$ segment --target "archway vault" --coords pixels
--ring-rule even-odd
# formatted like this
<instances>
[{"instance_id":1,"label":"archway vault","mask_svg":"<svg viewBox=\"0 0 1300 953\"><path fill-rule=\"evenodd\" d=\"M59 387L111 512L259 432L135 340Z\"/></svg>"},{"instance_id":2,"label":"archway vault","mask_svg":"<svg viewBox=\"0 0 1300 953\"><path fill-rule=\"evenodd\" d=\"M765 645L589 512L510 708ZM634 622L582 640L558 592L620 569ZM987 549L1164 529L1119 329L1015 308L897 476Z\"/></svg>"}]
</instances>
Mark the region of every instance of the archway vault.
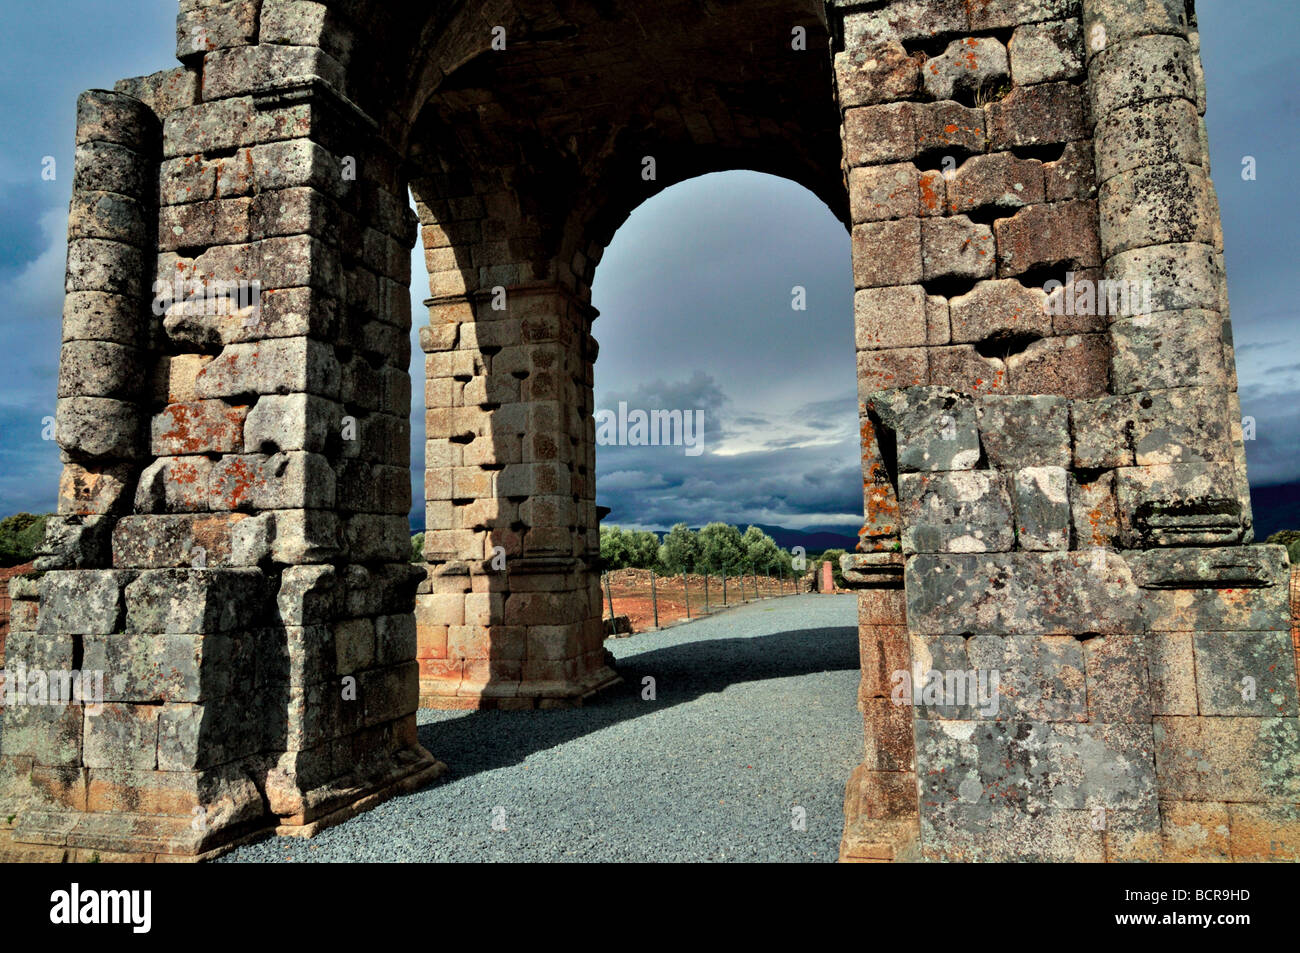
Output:
<instances>
[{"instance_id":1,"label":"archway vault","mask_svg":"<svg viewBox=\"0 0 1300 953\"><path fill-rule=\"evenodd\" d=\"M56 428L66 464L41 576L15 582L9 668L103 672L102 697L6 708L0 791L18 819L0 849L18 857L205 857L266 830L306 835L442 771L415 736L416 703L545 707L576 704L617 677L604 659L597 584L590 277L618 223L654 191L702 172L746 166L804 183L852 228L865 510L860 552L846 559L846 578L859 584L865 755L846 792L846 859L1125 859L1186 857L1190 824L1229 832L1208 852L1239 859L1298 849L1300 730L1285 607L1285 555L1252 542L1216 203L1208 172L1195 18L1185 0L848 0L449 2L181 0L176 68L82 96ZM426 351L426 567L409 561L409 255L420 229L431 276ZM892 674L999 673L998 707L891 694ZM1149 283L1136 313L1098 313L1101 281ZM1249 700L1233 688L1245 676L1259 685Z\"/></svg>"}]
</instances>

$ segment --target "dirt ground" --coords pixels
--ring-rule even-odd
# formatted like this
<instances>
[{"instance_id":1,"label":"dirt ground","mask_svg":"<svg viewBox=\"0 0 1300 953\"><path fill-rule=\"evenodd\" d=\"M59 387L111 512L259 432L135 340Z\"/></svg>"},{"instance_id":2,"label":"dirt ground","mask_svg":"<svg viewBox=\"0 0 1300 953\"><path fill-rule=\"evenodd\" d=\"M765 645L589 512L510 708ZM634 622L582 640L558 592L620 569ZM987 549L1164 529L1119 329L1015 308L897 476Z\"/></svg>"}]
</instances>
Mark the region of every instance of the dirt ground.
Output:
<instances>
[{"instance_id":1,"label":"dirt ground","mask_svg":"<svg viewBox=\"0 0 1300 953\"><path fill-rule=\"evenodd\" d=\"M605 600L604 615L610 617L609 600L612 594L614 615L630 617L633 633L656 628L656 604L658 628L682 621L688 617L696 618L739 603L812 591L812 575L782 579L758 575L756 589L754 576L730 576L725 580L716 574L708 577L701 575L655 576L652 596L651 570L627 569L609 572L601 582Z\"/></svg>"}]
</instances>

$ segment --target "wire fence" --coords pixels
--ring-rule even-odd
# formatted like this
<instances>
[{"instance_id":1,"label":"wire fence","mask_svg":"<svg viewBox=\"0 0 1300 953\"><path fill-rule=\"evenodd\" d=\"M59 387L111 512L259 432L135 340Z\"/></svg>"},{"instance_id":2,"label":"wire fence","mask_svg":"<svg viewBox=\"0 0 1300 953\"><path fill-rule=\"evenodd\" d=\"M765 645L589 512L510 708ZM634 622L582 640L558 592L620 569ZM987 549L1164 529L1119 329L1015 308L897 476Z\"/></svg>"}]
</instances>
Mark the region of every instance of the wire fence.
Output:
<instances>
[{"instance_id":1,"label":"wire fence","mask_svg":"<svg viewBox=\"0 0 1300 953\"><path fill-rule=\"evenodd\" d=\"M663 574L653 570L627 569L603 573L601 583L607 631L614 634L657 628L710 614L729 607L759 600L791 595L810 590L811 573L782 572L774 566L770 573L752 572L729 574L705 573Z\"/></svg>"}]
</instances>

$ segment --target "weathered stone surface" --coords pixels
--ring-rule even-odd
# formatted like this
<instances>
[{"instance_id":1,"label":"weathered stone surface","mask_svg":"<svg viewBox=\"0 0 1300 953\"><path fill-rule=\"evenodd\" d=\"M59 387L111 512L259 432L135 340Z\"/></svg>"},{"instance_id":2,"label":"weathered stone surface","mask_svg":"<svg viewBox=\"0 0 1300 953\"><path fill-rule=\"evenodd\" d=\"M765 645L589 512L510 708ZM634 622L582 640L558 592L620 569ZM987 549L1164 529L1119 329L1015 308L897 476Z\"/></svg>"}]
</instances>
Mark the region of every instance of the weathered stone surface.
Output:
<instances>
[{"instance_id":1,"label":"weathered stone surface","mask_svg":"<svg viewBox=\"0 0 1300 953\"><path fill-rule=\"evenodd\" d=\"M334 567L327 565L299 565L286 567L281 577L281 585L277 598L280 617L286 624L303 626L328 621L334 618L342 595Z\"/></svg>"},{"instance_id":2,"label":"weathered stone surface","mask_svg":"<svg viewBox=\"0 0 1300 953\"><path fill-rule=\"evenodd\" d=\"M1159 589L1240 587L1248 588L1285 587L1288 579L1288 559L1282 548L1274 544L1225 548L1200 548L1149 550L1130 554L1128 560L1138 584L1144 588Z\"/></svg>"},{"instance_id":3,"label":"weathered stone surface","mask_svg":"<svg viewBox=\"0 0 1300 953\"><path fill-rule=\"evenodd\" d=\"M953 99L960 95L973 96L1007 80L1010 74L1007 50L1002 43L991 37L967 38L952 41L941 55L930 58L922 65L921 74L925 92L937 100Z\"/></svg>"},{"instance_id":4,"label":"weathered stone surface","mask_svg":"<svg viewBox=\"0 0 1300 953\"><path fill-rule=\"evenodd\" d=\"M868 223L855 226L852 233L854 282L857 289L912 285L922 279L922 220L914 218L894 221Z\"/></svg>"},{"instance_id":5,"label":"weathered stone surface","mask_svg":"<svg viewBox=\"0 0 1300 953\"><path fill-rule=\"evenodd\" d=\"M1020 26L1015 30L1007 47L1009 57L1011 78L1018 87L1076 78L1083 73L1083 46L1079 21L1071 20Z\"/></svg>"},{"instance_id":6,"label":"weathered stone surface","mask_svg":"<svg viewBox=\"0 0 1300 953\"><path fill-rule=\"evenodd\" d=\"M1197 310L1156 313L1118 320L1111 325L1110 333L1114 346L1112 357L1112 381L1115 392L1121 394L1176 387L1209 387L1227 390L1228 379L1222 339L1223 321L1217 312Z\"/></svg>"},{"instance_id":7,"label":"weathered stone surface","mask_svg":"<svg viewBox=\"0 0 1300 953\"><path fill-rule=\"evenodd\" d=\"M999 472L969 470L939 473L900 473L899 478L899 498L903 528L901 540L904 553L978 553L1007 551L1013 546L1011 497L1004 477Z\"/></svg>"},{"instance_id":8,"label":"weathered stone surface","mask_svg":"<svg viewBox=\"0 0 1300 953\"><path fill-rule=\"evenodd\" d=\"M1173 163L1190 166L1204 165L1198 133L1200 121L1195 104L1184 99L1163 99L1146 102L1116 110L1098 122L1095 132L1097 177L1102 181L1142 167Z\"/></svg>"},{"instance_id":9,"label":"weathered stone surface","mask_svg":"<svg viewBox=\"0 0 1300 953\"><path fill-rule=\"evenodd\" d=\"M1042 163L1036 160L1023 160L1006 151L989 155L973 156L954 171L947 181L948 208L955 213L962 213L987 206L994 206L1007 209L1042 203L1044 199L1044 183Z\"/></svg>"},{"instance_id":10,"label":"weathered stone surface","mask_svg":"<svg viewBox=\"0 0 1300 953\"><path fill-rule=\"evenodd\" d=\"M112 520L102 515L84 515L51 516L46 522L45 531L34 565L36 571L83 569L103 569L110 563L110 534L112 530Z\"/></svg>"},{"instance_id":11,"label":"weathered stone surface","mask_svg":"<svg viewBox=\"0 0 1300 953\"><path fill-rule=\"evenodd\" d=\"M1173 243L1199 242L1214 243L1214 224L1217 220L1217 206L1206 174L1199 166L1169 163L1160 165L1149 165L1118 174L1102 183L1099 195L1101 249L1106 258L1134 248Z\"/></svg>"},{"instance_id":12,"label":"weathered stone surface","mask_svg":"<svg viewBox=\"0 0 1300 953\"><path fill-rule=\"evenodd\" d=\"M1300 721L1294 718L1228 717L1197 718L1157 717L1154 722L1155 757L1163 798L1196 801L1242 801L1266 804L1295 803L1300 796Z\"/></svg>"},{"instance_id":13,"label":"weathered stone surface","mask_svg":"<svg viewBox=\"0 0 1300 953\"><path fill-rule=\"evenodd\" d=\"M1111 552L1095 552L1009 553L978 555L918 555L909 560L905 576L908 601L908 622L913 632L924 634L1072 634L1085 632L1114 633L1132 632L1138 623L1142 600L1126 564Z\"/></svg>"},{"instance_id":14,"label":"weathered stone surface","mask_svg":"<svg viewBox=\"0 0 1300 953\"><path fill-rule=\"evenodd\" d=\"M896 41L889 41L869 48L835 53L835 71L840 104L844 107L885 103L909 97L919 89L920 79L919 58L908 55L902 44Z\"/></svg>"},{"instance_id":15,"label":"weathered stone surface","mask_svg":"<svg viewBox=\"0 0 1300 953\"><path fill-rule=\"evenodd\" d=\"M1114 472L1105 471L1093 479L1084 479L1085 474L1071 473L1069 489L1073 537L1079 549L1114 546L1119 535L1119 520L1114 488Z\"/></svg>"},{"instance_id":16,"label":"weathered stone surface","mask_svg":"<svg viewBox=\"0 0 1300 953\"><path fill-rule=\"evenodd\" d=\"M248 449L265 452L302 450L312 452L324 452L331 436L343 432L345 421L344 409L334 402L309 394L262 396L249 413L244 427L243 442Z\"/></svg>"},{"instance_id":17,"label":"weathered stone surface","mask_svg":"<svg viewBox=\"0 0 1300 953\"><path fill-rule=\"evenodd\" d=\"M992 231L989 226L972 222L965 216L955 216L948 218L927 218L921 220L921 277L927 280L945 277L982 278L991 277L995 270L995 248Z\"/></svg>"},{"instance_id":18,"label":"weathered stone surface","mask_svg":"<svg viewBox=\"0 0 1300 953\"><path fill-rule=\"evenodd\" d=\"M143 76L120 80L113 85L116 92L123 93L141 101L158 117L164 117L173 111L194 105L198 100L198 73L182 66Z\"/></svg>"},{"instance_id":19,"label":"weathered stone surface","mask_svg":"<svg viewBox=\"0 0 1300 953\"><path fill-rule=\"evenodd\" d=\"M937 769L925 775L921 793L922 835L934 860L1103 860L1102 836L1089 821L1097 810L1154 814L1157 785L1151 761L1151 728L1142 726L1049 724L929 720L918 722L917 758Z\"/></svg>"},{"instance_id":20,"label":"weathered stone surface","mask_svg":"<svg viewBox=\"0 0 1300 953\"><path fill-rule=\"evenodd\" d=\"M972 470L979 459L979 443L974 406L970 398L947 388L937 387L909 387L870 395L866 401L868 411L895 434L899 472L919 471Z\"/></svg>"},{"instance_id":21,"label":"weathered stone surface","mask_svg":"<svg viewBox=\"0 0 1300 953\"><path fill-rule=\"evenodd\" d=\"M1002 470L1012 470L1035 465L1063 467L1070 465L1071 455L1068 400L1058 396L986 395L976 402L981 442L992 468Z\"/></svg>"},{"instance_id":22,"label":"weathered stone surface","mask_svg":"<svg viewBox=\"0 0 1300 953\"><path fill-rule=\"evenodd\" d=\"M139 412L134 404L113 398L74 396L57 400L55 434L60 448L77 458L130 460L137 458L141 452L141 422Z\"/></svg>"},{"instance_id":23,"label":"weathered stone surface","mask_svg":"<svg viewBox=\"0 0 1300 953\"><path fill-rule=\"evenodd\" d=\"M941 153L955 163L960 156L984 151L986 145L985 118L982 110L965 106L953 101L946 100L941 102L916 104L913 111L918 152L933 157ZM951 165L945 161L943 165L944 171Z\"/></svg>"},{"instance_id":24,"label":"weathered stone surface","mask_svg":"<svg viewBox=\"0 0 1300 953\"><path fill-rule=\"evenodd\" d=\"M201 456L160 457L141 474L135 496L135 510L144 513L170 513L204 511L210 509L209 481L213 465L209 458Z\"/></svg>"},{"instance_id":25,"label":"weathered stone surface","mask_svg":"<svg viewBox=\"0 0 1300 953\"><path fill-rule=\"evenodd\" d=\"M232 405L222 400L199 400L191 402L170 405L153 418L151 450L155 456L176 456L200 454L239 452L242 448L244 422L248 412L246 406Z\"/></svg>"},{"instance_id":26,"label":"weathered stone surface","mask_svg":"<svg viewBox=\"0 0 1300 953\"><path fill-rule=\"evenodd\" d=\"M82 570L47 572L40 580L41 608L38 631L43 634L75 635L106 634L118 631L122 623L123 607L123 591L135 574L110 570Z\"/></svg>"},{"instance_id":27,"label":"weathered stone surface","mask_svg":"<svg viewBox=\"0 0 1300 953\"><path fill-rule=\"evenodd\" d=\"M1074 445L1074 466L1086 469L1102 469L1133 466L1132 434L1137 412L1136 399L1131 397L1100 397L1093 399L1075 400L1070 403L1071 429Z\"/></svg>"},{"instance_id":28,"label":"weathered stone surface","mask_svg":"<svg viewBox=\"0 0 1300 953\"><path fill-rule=\"evenodd\" d=\"M1083 139L1087 136L1083 95L1077 87L1069 83L1048 83L1034 86L1018 86L1005 98L986 107L989 149L995 151L1018 147L1046 145Z\"/></svg>"},{"instance_id":29,"label":"weathered stone surface","mask_svg":"<svg viewBox=\"0 0 1300 953\"><path fill-rule=\"evenodd\" d=\"M1086 141L1067 143L1060 158L1043 164L1045 199L1049 202L1057 202L1070 199L1086 199L1095 197L1097 191L1093 145Z\"/></svg>"},{"instance_id":30,"label":"weathered stone surface","mask_svg":"<svg viewBox=\"0 0 1300 953\"><path fill-rule=\"evenodd\" d=\"M977 351L973 344L930 348L929 379L937 385L949 387L976 395L998 392L1007 389L1006 362L999 357L986 357Z\"/></svg>"},{"instance_id":31,"label":"weathered stone surface","mask_svg":"<svg viewBox=\"0 0 1300 953\"><path fill-rule=\"evenodd\" d=\"M1116 492L1121 521L1121 537L1126 547L1218 545L1240 541L1242 533L1242 515L1231 464L1194 462L1119 468L1116 472Z\"/></svg>"},{"instance_id":32,"label":"weathered stone surface","mask_svg":"<svg viewBox=\"0 0 1300 953\"><path fill-rule=\"evenodd\" d=\"M845 113L846 160L851 167L897 162L910 159L916 155L917 147L913 107L909 102L849 109Z\"/></svg>"},{"instance_id":33,"label":"weathered stone surface","mask_svg":"<svg viewBox=\"0 0 1300 953\"><path fill-rule=\"evenodd\" d=\"M119 520L113 531L113 559L115 567L144 569L177 567L216 568L231 565L231 541L233 532L238 523L249 518L246 514L193 514L130 516Z\"/></svg>"},{"instance_id":34,"label":"weathered stone surface","mask_svg":"<svg viewBox=\"0 0 1300 953\"><path fill-rule=\"evenodd\" d=\"M1014 496L1016 531L1016 541L1020 549L1040 551L1069 549L1070 539L1070 511L1068 495L1068 474L1063 466L1040 466L1017 469L1014 474Z\"/></svg>"},{"instance_id":35,"label":"weathered stone surface","mask_svg":"<svg viewBox=\"0 0 1300 953\"><path fill-rule=\"evenodd\" d=\"M891 165L865 167L852 169L849 174L850 205L852 218L855 223L917 217L920 213L918 171L912 163L899 163Z\"/></svg>"},{"instance_id":36,"label":"weathered stone surface","mask_svg":"<svg viewBox=\"0 0 1300 953\"><path fill-rule=\"evenodd\" d=\"M1083 22L1089 41L1088 52L1090 57L1102 52L1113 44L1132 38L1160 34L1186 36L1188 29L1188 8L1182 0L1094 0L1083 7Z\"/></svg>"},{"instance_id":37,"label":"weathered stone surface","mask_svg":"<svg viewBox=\"0 0 1300 953\"><path fill-rule=\"evenodd\" d=\"M218 357L199 372L195 389L201 398L234 398L256 394L285 394L305 391L328 399L338 395L340 369L329 346L305 338L281 338L265 341L228 345Z\"/></svg>"},{"instance_id":38,"label":"weathered stone surface","mask_svg":"<svg viewBox=\"0 0 1300 953\"><path fill-rule=\"evenodd\" d=\"M1094 116L1100 120L1118 109L1141 102L1165 98L1183 98L1196 102L1196 85L1193 63L1194 55L1185 38L1171 35L1149 35L1110 45L1094 57L1090 65L1089 93Z\"/></svg>"},{"instance_id":39,"label":"weathered stone surface","mask_svg":"<svg viewBox=\"0 0 1300 953\"><path fill-rule=\"evenodd\" d=\"M856 292L854 299L855 323L855 339L858 350L924 346L928 339L928 315L924 289L918 285L864 289Z\"/></svg>"},{"instance_id":40,"label":"weathered stone surface","mask_svg":"<svg viewBox=\"0 0 1300 953\"><path fill-rule=\"evenodd\" d=\"M209 487L211 506L213 510L234 510L251 507L257 510L277 510L301 508L326 509L333 507L335 502L335 473L325 456L299 451L283 451L269 456L259 454L224 457L213 467Z\"/></svg>"},{"instance_id":41,"label":"weathered stone surface","mask_svg":"<svg viewBox=\"0 0 1300 953\"><path fill-rule=\"evenodd\" d=\"M1053 318L1046 310L1047 294L1039 288L1028 288L1015 279L981 281L972 291L949 300L953 343L978 342L1001 338L1006 339L1031 338L1051 335Z\"/></svg>"},{"instance_id":42,"label":"weathered stone surface","mask_svg":"<svg viewBox=\"0 0 1300 953\"><path fill-rule=\"evenodd\" d=\"M926 348L896 348L874 351L860 351L858 355L858 371L859 393L863 395L890 388L925 385L929 381L928 356Z\"/></svg>"},{"instance_id":43,"label":"weathered stone surface","mask_svg":"<svg viewBox=\"0 0 1300 953\"><path fill-rule=\"evenodd\" d=\"M1108 390L1109 368L1111 351L1109 337L1101 334L1084 334L1039 339L1029 344L1022 352L1009 354L1006 360L1009 390L1024 394L1047 393L1074 398L1090 398L1106 394Z\"/></svg>"},{"instance_id":44,"label":"weathered stone surface","mask_svg":"<svg viewBox=\"0 0 1300 953\"><path fill-rule=\"evenodd\" d=\"M156 634L189 634L222 633L250 627L263 615L263 584L261 573L255 569L162 569L143 571L126 589L126 632L131 633Z\"/></svg>"},{"instance_id":45,"label":"weathered stone surface","mask_svg":"<svg viewBox=\"0 0 1300 953\"><path fill-rule=\"evenodd\" d=\"M137 99L121 93L101 89L85 91L77 99L76 143L81 145L93 142L115 143L148 154L150 145L156 142L158 135L158 122L151 110Z\"/></svg>"},{"instance_id":46,"label":"weathered stone surface","mask_svg":"<svg viewBox=\"0 0 1300 953\"><path fill-rule=\"evenodd\" d=\"M1194 310L1219 310L1222 272L1211 247L1203 244L1190 243L1161 245L1121 252L1106 261L1105 278L1123 281L1152 282L1151 312Z\"/></svg>"},{"instance_id":47,"label":"weathered stone surface","mask_svg":"<svg viewBox=\"0 0 1300 953\"><path fill-rule=\"evenodd\" d=\"M1088 701L1087 714L1089 721L1095 724L1119 724L1150 725L1152 716L1152 694L1150 689L1146 637L1141 634L1112 634L1083 640L1082 645L1086 664Z\"/></svg>"},{"instance_id":48,"label":"weathered stone surface","mask_svg":"<svg viewBox=\"0 0 1300 953\"><path fill-rule=\"evenodd\" d=\"M854 9L846 12L844 19L845 49L870 48L871 44L886 39L906 40L932 36L937 33L965 31L969 25L966 11L942 0L905 0L874 9Z\"/></svg>"},{"instance_id":49,"label":"weathered stone surface","mask_svg":"<svg viewBox=\"0 0 1300 953\"><path fill-rule=\"evenodd\" d=\"M64 345L61 352L58 397L100 397L130 399L138 389L143 375L143 360L140 350L102 341L74 341Z\"/></svg>"},{"instance_id":50,"label":"weathered stone surface","mask_svg":"<svg viewBox=\"0 0 1300 953\"><path fill-rule=\"evenodd\" d=\"M1097 205L1091 201L1070 201L1059 203L1024 207L1012 217L994 222L999 274L1003 276L1014 276L1040 267L1067 262L1072 270L1099 267L1102 263L1098 234Z\"/></svg>"},{"instance_id":51,"label":"weathered stone surface","mask_svg":"<svg viewBox=\"0 0 1300 953\"><path fill-rule=\"evenodd\" d=\"M75 463L65 463L59 485L58 513L67 516L88 516L116 514L129 509L136 469L129 464L88 467Z\"/></svg>"},{"instance_id":52,"label":"weathered stone surface","mask_svg":"<svg viewBox=\"0 0 1300 953\"><path fill-rule=\"evenodd\" d=\"M1297 716L1296 681L1292 666L1286 665L1293 652L1289 633L1285 631L1271 632L1207 632L1194 634L1193 639L1196 658L1196 678L1199 713L1204 716L1293 717Z\"/></svg>"},{"instance_id":53,"label":"weathered stone surface","mask_svg":"<svg viewBox=\"0 0 1300 953\"><path fill-rule=\"evenodd\" d=\"M1136 463L1139 467L1164 464L1217 463L1231 457L1229 446L1231 439L1229 410L1226 395L1221 391L1190 387L1148 392L1138 399L1132 434Z\"/></svg>"}]
</instances>

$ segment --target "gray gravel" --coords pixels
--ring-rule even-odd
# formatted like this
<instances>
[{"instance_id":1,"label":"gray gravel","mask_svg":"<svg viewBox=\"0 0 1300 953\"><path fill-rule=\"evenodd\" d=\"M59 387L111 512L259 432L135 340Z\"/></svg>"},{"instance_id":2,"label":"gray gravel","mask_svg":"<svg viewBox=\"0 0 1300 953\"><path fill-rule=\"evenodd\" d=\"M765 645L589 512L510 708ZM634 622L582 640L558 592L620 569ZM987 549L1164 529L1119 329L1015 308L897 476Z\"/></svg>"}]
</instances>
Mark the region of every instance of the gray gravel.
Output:
<instances>
[{"instance_id":1,"label":"gray gravel","mask_svg":"<svg viewBox=\"0 0 1300 953\"><path fill-rule=\"evenodd\" d=\"M858 672L855 596L806 595L753 603L693 623L607 642L626 683L578 710L527 712L419 712L421 743L451 768L449 775L429 788L391 801L309 840L272 838L237 849L223 861L834 861L841 835L843 786L862 753L862 721L856 707ZM657 700L641 699L644 676L654 677ZM794 830L791 821L796 806L806 811L806 830Z\"/></svg>"}]
</instances>

